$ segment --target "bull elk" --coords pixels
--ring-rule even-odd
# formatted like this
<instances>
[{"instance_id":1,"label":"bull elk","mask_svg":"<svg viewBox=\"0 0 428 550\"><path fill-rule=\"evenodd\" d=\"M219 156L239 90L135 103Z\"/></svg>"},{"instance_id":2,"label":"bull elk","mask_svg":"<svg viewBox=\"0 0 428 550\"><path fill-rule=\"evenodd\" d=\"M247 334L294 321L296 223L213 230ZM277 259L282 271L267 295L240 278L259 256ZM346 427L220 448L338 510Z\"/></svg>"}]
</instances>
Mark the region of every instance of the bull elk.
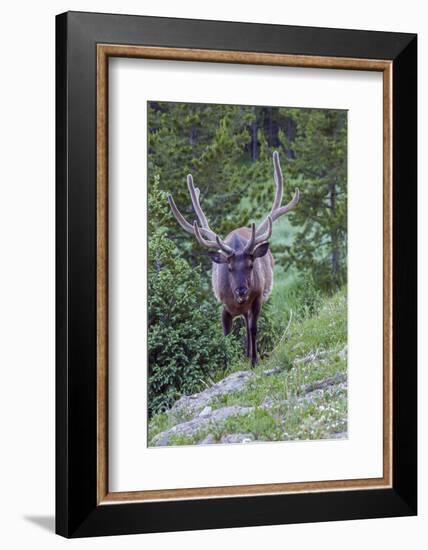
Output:
<instances>
[{"instance_id":1,"label":"bull elk","mask_svg":"<svg viewBox=\"0 0 428 550\"><path fill-rule=\"evenodd\" d=\"M251 228L243 227L233 230L223 241L210 227L200 204L200 190L194 186L192 175L187 175L187 184L193 207L198 220L190 224L178 209L171 194L168 199L172 212L178 223L185 231L194 236L200 245L210 250L209 254L213 263L212 270L212 287L217 300L223 305L222 316L223 331L226 336L231 332L234 317L243 316L246 328L246 353L254 367L257 362L257 322L263 303L269 298L273 285L273 258L269 248L269 242L272 232L272 225L274 221L291 210L299 203L300 194L297 188L291 201L286 206L281 206L283 194L283 179L278 154L275 150L273 154L274 177L276 189L275 198L270 213L258 227L252 222Z\"/></svg>"}]
</instances>

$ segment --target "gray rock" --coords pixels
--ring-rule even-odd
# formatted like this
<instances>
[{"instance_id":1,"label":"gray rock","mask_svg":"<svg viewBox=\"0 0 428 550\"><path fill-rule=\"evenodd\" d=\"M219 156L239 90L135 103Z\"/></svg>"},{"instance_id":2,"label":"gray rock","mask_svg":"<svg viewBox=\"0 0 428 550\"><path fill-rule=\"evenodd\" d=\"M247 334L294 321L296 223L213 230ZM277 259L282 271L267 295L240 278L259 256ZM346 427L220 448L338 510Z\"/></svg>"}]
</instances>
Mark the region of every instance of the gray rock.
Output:
<instances>
[{"instance_id":1,"label":"gray rock","mask_svg":"<svg viewBox=\"0 0 428 550\"><path fill-rule=\"evenodd\" d=\"M306 356L299 358L295 359L295 364L307 364L312 363L316 361L319 362L323 362L333 356L337 354L341 360L346 360L347 356L347 345L341 350L321 350L317 349L308 353Z\"/></svg>"},{"instance_id":2,"label":"gray rock","mask_svg":"<svg viewBox=\"0 0 428 550\"><path fill-rule=\"evenodd\" d=\"M222 436L220 442L220 443L227 444L248 443L254 441L255 439L252 433L234 433L232 434L227 434Z\"/></svg>"},{"instance_id":3,"label":"gray rock","mask_svg":"<svg viewBox=\"0 0 428 550\"><path fill-rule=\"evenodd\" d=\"M348 439L348 434L346 430L345 432L333 433L329 434L328 439Z\"/></svg>"},{"instance_id":4,"label":"gray rock","mask_svg":"<svg viewBox=\"0 0 428 550\"><path fill-rule=\"evenodd\" d=\"M339 373L334 376L327 378L323 380L311 383L303 386L302 390L305 394L313 392L315 390L324 389L330 386L346 382L347 376L345 373Z\"/></svg>"},{"instance_id":5,"label":"gray rock","mask_svg":"<svg viewBox=\"0 0 428 550\"><path fill-rule=\"evenodd\" d=\"M212 431L211 427L215 426L230 416L248 414L255 410L255 406L240 406L236 405L213 410L212 403L216 398L243 390L249 381L256 378L256 374L252 371L240 371L231 374L219 382L199 393L189 396L184 396L178 400L168 412L170 429L164 431L153 438L150 445L161 446L171 445L171 439L173 435L187 437L193 441L197 440L199 433L206 433ZM269 411L274 417L279 415L279 419L283 420L284 412L280 407L277 412L274 408L283 406L290 407L302 405L306 403L316 403L326 395L347 390L347 374L338 372L336 375L301 386L298 395L290 396L289 400L275 399L271 397L266 398L260 408ZM295 362L299 363L321 362L334 354L346 359L347 349L346 345L342 350L316 350ZM225 434L221 439L220 443L241 443L254 440L253 434ZM199 440L197 444L202 445L218 443L213 434L209 433L205 437ZM271 376L281 372L281 368L265 369L260 376ZM347 437L347 432L339 434L331 434L330 439L342 439Z\"/></svg>"},{"instance_id":6,"label":"gray rock","mask_svg":"<svg viewBox=\"0 0 428 550\"><path fill-rule=\"evenodd\" d=\"M347 346L345 346L339 353L339 355L340 359L345 360L347 359Z\"/></svg>"},{"instance_id":7,"label":"gray rock","mask_svg":"<svg viewBox=\"0 0 428 550\"><path fill-rule=\"evenodd\" d=\"M279 373L284 369L282 368L270 368L272 369L267 369L263 371L263 375L266 376L271 376Z\"/></svg>"},{"instance_id":8,"label":"gray rock","mask_svg":"<svg viewBox=\"0 0 428 550\"><path fill-rule=\"evenodd\" d=\"M309 352L306 356L297 359L293 362L298 365L301 364L308 364L313 362L318 358L320 357L320 353L319 350Z\"/></svg>"},{"instance_id":9,"label":"gray rock","mask_svg":"<svg viewBox=\"0 0 428 550\"><path fill-rule=\"evenodd\" d=\"M206 416L210 414L212 411L212 407L208 406L206 406L199 414L200 417Z\"/></svg>"},{"instance_id":10,"label":"gray rock","mask_svg":"<svg viewBox=\"0 0 428 550\"><path fill-rule=\"evenodd\" d=\"M215 444L216 443L216 439L215 438L212 434L208 434L208 435L197 443L199 445Z\"/></svg>"},{"instance_id":11,"label":"gray rock","mask_svg":"<svg viewBox=\"0 0 428 550\"><path fill-rule=\"evenodd\" d=\"M232 406L224 407L213 411L203 416L199 416L189 421L178 424L170 429L160 433L153 438L151 444L155 446L164 446L169 444L171 436L175 435L189 437L195 437L199 431L206 428L211 424L215 424L222 421L231 416L248 414L254 410L254 407L243 407L236 405Z\"/></svg>"},{"instance_id":12,"label":"gray rock","mask_svg":"<svg viewBox=\"0 0 428 550\"><path fill-rule=\"evenodd\" d=\"M312 401L317 398L322 398L324 394L324 393L323 389L319 388L321 389L315 389L309 392L299 399L301 401L308 401L308 402Z\"/></svg>"},{"instance_id":13,"label":"gray rock","mask_svg":"<svg viewBox=\"0 0 428 550\"><path fill-rule=\"evenodd\" d=\"M155 436L150 444L150 446L164 446L168 445L170 437L173 434L169 431L159 433L157 436Z\"/></svg>"},{"instance_id":14,"label":"gray rock","mask_svg":"<svg viewBox=\"0 0 428 550\"><path fill-rule=\"evenodd\" d=\"M273 407L279 404L286 403L288 402L284 400L283 401L279 401L271 398L266 398L263 402L261 406L262 409L268 409Z\"/></svg>"},{"instance_id":15,"label":"gray rock","mask_svg":"<svg viewBox=\"0 0 428 550\"><path fill-rule=\"evenodd\" d=\"M187 416L194 416L207 407L212 400L217 397L230 394L242 390L249 380L254 377L254 373L250 371L238 371L233 373L214 385L199 393L189 396L182 396L173 406L169 412L170 415L178 417Z\"/></svg>"},{"instance_id":16,"label":"gray rock","mask_svg":"<svg viewBox=\"0 0 428 550\"><path fill-rule=\"evenodd\" d=\"M261 405L261 409L268 410L278 406L283 406L296 405L314 402L316 403L318 399L320 399L326 394L330 394L335 391L346 391L347 389L346 375L339 373L337 375L309 384L302 386L301 391L304 395L297 396L293 396L288 400L277 400L267 397Z\"/></svg>"}]
</instances>

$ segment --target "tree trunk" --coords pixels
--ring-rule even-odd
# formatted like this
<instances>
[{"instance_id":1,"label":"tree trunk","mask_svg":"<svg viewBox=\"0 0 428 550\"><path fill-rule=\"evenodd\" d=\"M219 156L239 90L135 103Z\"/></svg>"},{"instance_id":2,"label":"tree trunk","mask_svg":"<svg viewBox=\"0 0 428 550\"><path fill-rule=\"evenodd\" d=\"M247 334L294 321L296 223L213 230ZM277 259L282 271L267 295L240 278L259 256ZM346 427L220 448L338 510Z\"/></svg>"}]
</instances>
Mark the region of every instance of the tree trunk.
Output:
<instances>
[{"instance_id":1,"label":"tree trunk","mask_svg":"<svg viewBox=\"0 0 428 550\"><path fill-rule=\"evenodd\" d=\"M161 270L160 256L159 251L160 250L156 249L155 256L155 267L157 274L159 274Z\"/></svg>"},{"instance_id":2,"label":"tree trunk","mask_svg":"<svg viewBox=\"0 0 428 550\"><path fill-rule=\"evenodd\" d=\"M331 264L332 278L334 286L337 286L339 283L339 264L340 256L337 229L334 225L331 231ZM332 218L335 219L336 213L336 201L337 197L336 186L336 182L337 181L333 180L330 185L329 199L331 211Z\"/></svg>"},{"instance_id":3,"label":"tree trunk","mask_svg":"<svg viewBox=\"0 0 428 550\"><path fill-rule=\"evenodd\" d=\"M274 145L273 140L273 132L272 113L272 107L269 107L268 110L268 136L269 134L268 142L270 146L273 146Z\"/></svg>"},{"instance_id":4,"label":"tree trunk","mask_svg":"<svg viewBox=\"0 0 428 550\"><path fill-rule=\"evenodd\" d=\"M252 138L251 157L254 163L257 159L257 120L253 120L251 127L252 131Z\"/></svg>"},{"instance_id":5,"label":"tree trunk","mask_svg":"<svg viewBox=\"0 0 428 550\"><path fill-rule=\"evenodd\" d=\"M197 135L196 130L194 127L192 127L189 133L189 144L192 146L196 145L196 139Z\"/></svg>"}]
</instances>

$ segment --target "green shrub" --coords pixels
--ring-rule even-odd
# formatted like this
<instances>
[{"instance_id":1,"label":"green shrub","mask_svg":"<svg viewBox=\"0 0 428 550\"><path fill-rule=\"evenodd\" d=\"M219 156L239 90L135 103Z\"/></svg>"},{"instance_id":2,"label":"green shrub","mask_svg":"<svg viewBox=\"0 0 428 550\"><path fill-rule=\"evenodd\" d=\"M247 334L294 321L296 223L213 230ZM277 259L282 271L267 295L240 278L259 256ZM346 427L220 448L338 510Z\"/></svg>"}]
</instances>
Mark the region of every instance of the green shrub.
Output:
<instances>
[{"instance_id":1,"label":"green shrub","mask_svg":"<svg viewBox=\"0 0 428 550\"><path fill-rule=\"evenodd\" d=\"M168 408L183 394L191 394L201 390L205 385L208 378L213 376L218 370L223 369L238 356L238 346L235 338L227 338L222 335L219 308L214 299L205 289L200 269L192 267L179 254L173 241L167 238L161 224L163 216L168 214L165 198L155 182L149 196L148 292L148 349L149 371L148 405L150 416Z\"/></svg>"}]
</instances>

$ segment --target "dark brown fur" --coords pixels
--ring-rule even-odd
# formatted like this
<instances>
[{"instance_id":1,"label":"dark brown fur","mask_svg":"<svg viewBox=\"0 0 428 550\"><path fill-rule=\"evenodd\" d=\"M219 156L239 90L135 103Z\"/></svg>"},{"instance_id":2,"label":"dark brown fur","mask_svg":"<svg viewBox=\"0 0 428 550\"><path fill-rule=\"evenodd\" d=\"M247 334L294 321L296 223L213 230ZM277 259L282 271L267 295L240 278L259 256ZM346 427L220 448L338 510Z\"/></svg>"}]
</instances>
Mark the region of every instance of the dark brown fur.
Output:
<instances>
[{"instance_id":1,"label":"dark brown fur","mask_svg":"<svg viewBox=\"0 0 428 550\"><path fill-rule=\"evenodd\" d=\"M257 322L263 303L269 298L273 285L273 269L274 261L269 249L264 256L253 259L249 257L241 257L242 249L251 236L250 228L243 227L232 231L224 242L236 250L236 256L227 263L220 263L213 262L212 273L212 285L214 293L219 302L223 304L222 320L224 335L229 334L232 329L233 319L239 316L243 316L246 325L247 339L246 349L247 357L251 358L253 364L257 363ZM248 297L244 303L239 304L236 299L235 287L229 263L238 263L237 259L240 263L240 267L253 266L244 276L248 285ZM239 267L234 267L236 271Z\"/></svg>"}]
</instances>

